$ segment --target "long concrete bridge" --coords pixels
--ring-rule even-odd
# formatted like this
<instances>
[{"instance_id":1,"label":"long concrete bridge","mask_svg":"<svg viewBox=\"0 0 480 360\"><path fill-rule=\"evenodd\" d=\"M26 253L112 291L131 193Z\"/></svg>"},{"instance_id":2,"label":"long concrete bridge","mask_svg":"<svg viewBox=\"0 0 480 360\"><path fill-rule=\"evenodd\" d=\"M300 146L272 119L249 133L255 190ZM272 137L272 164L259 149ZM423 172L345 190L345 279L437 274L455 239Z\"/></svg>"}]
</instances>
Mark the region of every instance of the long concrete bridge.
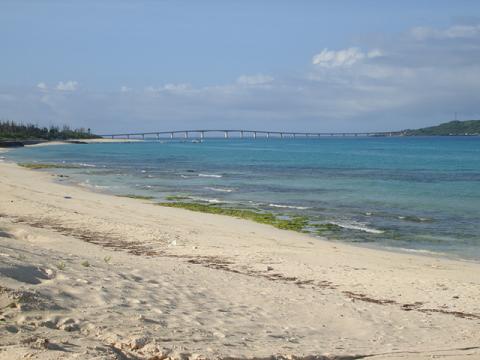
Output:
<instances>
[{"instance_id":1,"label":"long concrete bridge","mask_svg":"<svg viewBox=\"0 0 480 360\"><path fill-rule=\"evenodd\" d=\"M163 139L168 138L172 139L181 138L185 139L194 138L198 138L203 139L207 137L216 138L220 137L227 139L231 137L238 138L251 138L256 139L257 137L268 138L274 137L277 138L309 138L332 137L374 137L397 136L402 136L403 132L300 132L278 131L256 130L219 129L199 129L195 130L181 130L169 131L147 132L128 133L104 134L99 136L112 139L119 138Z\"/></svg>"}]
</instances>

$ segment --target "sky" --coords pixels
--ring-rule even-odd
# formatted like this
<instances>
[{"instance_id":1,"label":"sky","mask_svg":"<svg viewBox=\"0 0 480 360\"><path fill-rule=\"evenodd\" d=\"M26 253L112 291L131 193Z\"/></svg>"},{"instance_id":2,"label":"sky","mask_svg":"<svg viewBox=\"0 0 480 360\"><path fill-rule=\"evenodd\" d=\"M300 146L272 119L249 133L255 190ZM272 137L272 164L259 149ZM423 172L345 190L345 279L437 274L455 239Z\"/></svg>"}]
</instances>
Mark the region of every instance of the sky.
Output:
<instances>
[{"instance_id":1,"label":"sky","mask_svg":"<svg viewBox=\"0 0 480 360\"><path fill-rule=\"evenodd\" d=\"M456 115L459 120L480 119L480 1L444 0L362 0L318 1L312 0L177 0L137 1L0 0L0 119L39 124L90 128L97 133L222 128L297 131L382 131L422 127L452 120Z\"/></svg>"}]
</instances>

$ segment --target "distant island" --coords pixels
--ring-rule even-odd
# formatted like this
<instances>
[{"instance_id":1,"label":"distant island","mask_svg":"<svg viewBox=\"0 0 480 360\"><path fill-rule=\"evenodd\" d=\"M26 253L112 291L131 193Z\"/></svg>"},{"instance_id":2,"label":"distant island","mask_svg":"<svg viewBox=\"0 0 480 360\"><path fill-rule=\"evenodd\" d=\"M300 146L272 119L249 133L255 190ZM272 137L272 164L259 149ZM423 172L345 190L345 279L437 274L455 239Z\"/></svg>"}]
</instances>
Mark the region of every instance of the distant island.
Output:
<instances>
[{"instance_id":1,"label":"distant island","mask_svg":"<svg viewBox=\"0 0 480 360\"><path fill-rule=\"evenodd\" d=\"M56 126L46 127L41 127L31 124L19 124L12 121L0 121L0 147L21 146L25 144L30 144L48 141L54 141L77 140L99 138L100 137L90 132L90 129L85 129L81 128L72 130L68 126L64 126L61 128Z\"/></svg>"},{"instance_id":2,"label":"distant island","mask_svg":"<svg viewBox=\"0 0 480 360\"><path fill-rule=\"evenodd\" d=\"M407 129L402 132L405 136L480 136L480 120L475 120L459 121L455 120L455 121L446 122L436 126L427 127L414 130Z\"/></svg>"}]
</instances>

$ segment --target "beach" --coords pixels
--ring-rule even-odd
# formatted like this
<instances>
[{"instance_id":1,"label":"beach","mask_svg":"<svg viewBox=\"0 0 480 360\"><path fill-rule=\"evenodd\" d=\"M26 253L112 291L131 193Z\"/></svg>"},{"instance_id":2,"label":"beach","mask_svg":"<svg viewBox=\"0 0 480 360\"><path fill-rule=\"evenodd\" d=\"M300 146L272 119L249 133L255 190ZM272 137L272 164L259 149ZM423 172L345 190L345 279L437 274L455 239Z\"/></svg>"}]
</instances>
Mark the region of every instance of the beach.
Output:
<instances>
[{"instance_id":1,"label":"beach","mask_svg":"<svg viewBox=\"0 0 480 360\"><path fill-rule=\"evenodd\" d=\"M478 263L376 249L329 241L240 219L158 206L152 202L97 193L56 181L57 175L22 168L12 163L0 162L0 359L107 359L268 358L272 357L324 359L473 359L480 358L480 267Z\"/></svg>"}]
</instances>

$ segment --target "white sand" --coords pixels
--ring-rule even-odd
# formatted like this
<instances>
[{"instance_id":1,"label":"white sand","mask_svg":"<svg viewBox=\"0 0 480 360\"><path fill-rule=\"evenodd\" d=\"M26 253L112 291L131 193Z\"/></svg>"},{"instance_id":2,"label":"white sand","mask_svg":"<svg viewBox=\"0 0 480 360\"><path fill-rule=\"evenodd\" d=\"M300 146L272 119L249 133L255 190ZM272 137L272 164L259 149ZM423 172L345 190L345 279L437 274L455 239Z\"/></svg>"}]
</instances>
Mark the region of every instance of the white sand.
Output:
<instances>
[{"instance_id":1,"label":"white sand","mask_svg":"<svg viewBox=\"0 0 480 360\"><path fill-rule=\"evenodd\" d=\"M84 139L80 140L80 141L88 143L122 143L137 142L141 142L145 140L140 139L135 139L115 138L114 139L108 138L99 138L97 139Z\"/></svg>"},{"instance_id":2,"label":"white sand","mask_svg":"<svg viewBox=\"0 0 480 360\"><path fill-rule=\"evenodd\" d=\"M149 202L94 193L80 188L53 182L54 176L0 161L0 359L136 359L246 357L328 355L356 359L369 354L368 359L480 359L480 264L370 249L314 239L308 236L242 220L157 206Z\"/></svg>"},{"instance_id":3,"label":"white sand","mask_svg":"<svg viewBox=\"0 0 480 360\"><path fill-rule=\"evenodd\" d=\"M145 140L139 139L123 139L119 138L115 139L103 138L99 138L97 139L75 139L63 141L49 141L36 144L28 145L25 146L30 147L38 147L49 146L60 145L70 144L72 143L68 141L78 141L82 143L90 144L97 143L121 143L140 142Z\"/></svg>"}]
</instances>

